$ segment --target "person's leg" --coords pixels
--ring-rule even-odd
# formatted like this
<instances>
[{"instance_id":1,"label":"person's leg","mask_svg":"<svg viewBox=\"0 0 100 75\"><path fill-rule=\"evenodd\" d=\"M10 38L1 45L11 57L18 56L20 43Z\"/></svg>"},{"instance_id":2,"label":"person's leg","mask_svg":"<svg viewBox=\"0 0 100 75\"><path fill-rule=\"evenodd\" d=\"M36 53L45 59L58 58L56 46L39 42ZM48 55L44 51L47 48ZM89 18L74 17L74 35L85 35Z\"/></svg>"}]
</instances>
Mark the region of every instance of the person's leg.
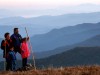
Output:
<instances>
[{"instance_id":1,"label":"person's leg","mask_svg":"<svg viewBox=\"0 0 100 75\"><path fill-rule=\"evenodd\" d=\"M8 65L8 60L6 58L6 71L8 71L9 70Z\"/></svg>"},{"instance_id":2,"label":"person's leg","mask_svg":"<svg viewBox=\"0 0 100 75\"><path fill-rule=\"evenodd\" d=\"M24 67L24 59L22 57L22 67Z\"/></svg>"},{"instance_id":3,"label":"person's leg","mask_svg":"<svg viewBox=\"0 0 100 75\"><path fill-rule=\"evenodd\" d=\"M24 67L28 66L27 65L27 58L23 58L22 61L23 68Z\"/></svg>"},{"instance_id":4,"label":"person's leg","mask_svg":"<svg viewBox=\"0 0 100 75\"><path fill-rule=\"evenodd\" d=\"M10 62L6 57L6 69L7 71L10 70Z\"/></svg>"},{"instance_id":5,"label":"person's leg","mask_svg":"<svg viewBox=\"0 0 100 75\"><path fill-rule=\"evenodd\" d=\"M12 72L13 68L13 61L10 61L10 69Z\"/></svg>"},{"instance_id":6,"label":"person's leg","mask_svg":"<svg viewBox=\"0 0 100 75\"><path fill-rule=\"evenodd\" d=\"M25 58L25 66L27 66L27 58Z\"/></svg>"},{"instance_id":7,"label":"person's leg","mask_svg":"<svg viewBox=\"0 0 100 75\"><path fill-rule=\"evenodd\" d=\"M25 67L25 58L23 58L22 61L22 67Z\"/></svg>"},{"instance_id":8,"label":"person's leg","mask_svg":"<svg viewBox=\"0 0 100 75\"><path fill-rule=\"evenodd\" d=\"M12 62L12 70L15 71L16 69L16 63L14 59Z\"/></svg>"}]
</instances>

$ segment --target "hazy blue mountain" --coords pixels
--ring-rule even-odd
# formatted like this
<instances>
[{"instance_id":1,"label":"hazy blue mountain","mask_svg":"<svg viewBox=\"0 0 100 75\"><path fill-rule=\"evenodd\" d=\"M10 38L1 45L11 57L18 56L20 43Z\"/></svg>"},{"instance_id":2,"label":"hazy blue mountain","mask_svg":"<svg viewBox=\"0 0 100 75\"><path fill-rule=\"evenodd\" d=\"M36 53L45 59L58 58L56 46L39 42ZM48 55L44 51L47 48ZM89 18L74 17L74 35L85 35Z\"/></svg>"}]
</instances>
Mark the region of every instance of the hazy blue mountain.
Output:
<instances>
[{"instance_id":1,"label":"hazy blue mountain","mask_svg":"<svg viewBox=\"0 0 100 75\"><path fill-rule=\"evenodd\" d=\"M57 54L63 52L62 47L66 49L67 50L69 50L75 47L80 46L98 46L99 44L99 39L100 29L100 25L99 25L100 23L94 24L88 23L90 24L86 23L83 23L85 24L81 24L76 26L65 27L60 29L55 29L50 32L46 34L40 35L34 36L36 37L31 38L32 45L33 47L33 51L35 51L35 54L36 58L41 58L46 57ZM4 31L5 30L7 31L8 28L10 32L11 30L12 32L13 27L12 25L12 29L9 25L6 29L5 25L3 29L2 27L0 30L2 30L3 32L0 33L3 36L5 32ZM25 31L24 27L21 32L25 33ZM23 34L25 35L27 34ZM99 36L96 36L97 35Z\"/></svg>"},{"instance_id":2,"label":"hazy blue mountain","mask_svg":"<svg viewBox=\"0 0 100 75\"><path fill-rule=\"evenodd\" d=\"M100 34L92 38L88 39L81 43L80 43L76 45L81 46L85 47L83 46L87 47L91 47L100 46Z\"/></svg>"},{"instance_id":3,"label":"hazy blue mountain","mask_svg":"<svg viewBox=\"0 0 100 75\"><path fill-rule=\"evenodd\" d=\"M62 53L51 56L47 58L37 60L37 64L41 66L46 66L44 67L49 66L59 67L62 66L69 66L84 65L89 65L100 64L100 47L77 47L68 51L66 51ZM62 49L63 51L63 48Z\"/></svg>"},{"instance_id":4,"label":"hazy blue mountain","mask_svg":"<svg viewBox=\"0 0 100 75\"><path fill-rule=\"evenodd\" d=\"M73 45L60 47L53 50L40 52L35 52L34 55L36 59L44 58L54 55L61 53L65 51L71 50L72 49L76 47L99 47L100 45L100 35L98 35L96 36L91 38L84 41L80 43L75 44ZM17 58L20 59L21 59L21 57L18 53ZM29 57L31 60L32 57L32 53L31 56ZM1 56L2 56L2 52L0 51L1 52ZM3 60L2 58L0 61Z\"/></svg>"},{"instance_id":5,"label":"hazy blue mountain","mask_svg":"<svg viewBox=\"0 0 100 75\"><path fill-rule=\"evenodd\" d=\"M15 17L1 18L0 21L0 25L11 25L16 26L17 25L24 26L33 27L34 28L33 31L35 29L34 33L38 32L37 33L39 34L45 32L47 32L55 28L59 28L69 26L71 26L83 23L95 23L100 22L100 12L96 12L92 13L87 13L73 14L69 14L54 16L43 16L37 17L27 18L21 17L19 16Z\"/></svg>"},{"instance_id":6,"label":"hazy blue mountain","mask_svg":"<svg viewBox=\"0 0 100 75\"><path fill-rule=\"evenodd\" d=\"M26 27L29 35L31 37L34 35L42 33L44 33L49 30L46 29L42 30L38 28L33 27L29 26L31 27L27 26L12 26L6 25L8 26L3 25L5 26L0 26L0 38L4 38L4 34L7 32L10 32L12 34L13 33L13 29L17 27L19 28L19 31L22 36L25 37L26 35L25 27ZM37 30L38 30L38 31L37 32Z\"/></svg>"},{"instance_id":7,"label":"hazy blue mountain","mask_svg":"<svg viewBox=\"0 0 100 75\"><path fill-rule=\"evenodd\" d=\"M100 34L100 23L95 24L87 23L83 23L85 24L81 24L74 26L66 27L59 29L55 29L51 31L48 33L40 35L37 35L31 38L32 44L35 52L36 51L41 51L39 52L44 51L52 50L56 48L68 45L72 45L78 43L79 43L88 39L95 36Z\"/></svg>"},{"instance_id":8,"label":"hazy blue mountain","mask_svg":"<svg viewBox=\"0 0 100 75\"><path fill-rule=\"evenodd\" d=\"M1 18L0 21L0 25L25 25L23 24L28 25L26 24L31 25L35 26L36 25L40 26L44 26L48 27L46 26L50 27L48 26L56 28L55 27L57 28L62 27L63 27L71 25L74 25L84 23L95 23L100 21L100 20L99 16L100 18L100 12L96 12L92 13L87 13L73 14L69 14L54 16L44 16L29 18L24 18L19 16L15 17Z\"/></svg>"},{"instance_id":9,"label":"hazy blue mountain","mask_svg":"<svg viewBox=\"0 0 100 75\"><path fill-rule=\"evenodd\" d=\"M97 35L93 37L84 41L80 43L74 44L73 45L60 47L53 50L41 52L36 53L35 56L39 59L40 58L44 58L57 54L61 53L65 51L67 51L76 47L99 47L100 45L100 35ZM62 48L63 48L63 49L62 50Z\"/></svg>"},{"instance_id":10,"label":"hazy blue mountain","mask_svg":"<svg viewBox=\"0 0 100 75\"><path fill-rule=\"evenodd\" d=\"M2 40L2 38L0 38L0 43Z\"/></svg>"}]
</instances>

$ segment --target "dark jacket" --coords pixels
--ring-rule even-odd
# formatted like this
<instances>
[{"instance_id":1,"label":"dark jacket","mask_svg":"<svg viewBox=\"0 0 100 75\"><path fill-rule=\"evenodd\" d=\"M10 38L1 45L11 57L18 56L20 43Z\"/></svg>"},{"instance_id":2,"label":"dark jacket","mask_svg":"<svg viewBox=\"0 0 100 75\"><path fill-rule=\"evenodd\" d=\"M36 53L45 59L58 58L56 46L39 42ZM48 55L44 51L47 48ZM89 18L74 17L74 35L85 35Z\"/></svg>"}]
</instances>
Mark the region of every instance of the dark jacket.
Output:
<instances>
[{"instance_id":1,"label":"dark jacket","mask_svg":"<svg viewBox=\"0 0 100 75\"><path fill-rule=\"evenodd\" d=\"M19 34L15 34L11 35L11 38L13 42L15 48L18 47L20 47L22 39L22 36Z\"/></svg>"},{"instance_id":2,"label":"dark jacket","mask_svg":"<svg viewBox=\"0 0 100 75\"><path fill-rule=\"evenodd\" d=\"M7 54L10 50L10 46L14 45L13 44L11 39L9 40L2 40L1 44L1 48L3 51L3 57L6 58ZM5 55L5 53L6 53L6 54Z\"/></svg>"}]
</instances>

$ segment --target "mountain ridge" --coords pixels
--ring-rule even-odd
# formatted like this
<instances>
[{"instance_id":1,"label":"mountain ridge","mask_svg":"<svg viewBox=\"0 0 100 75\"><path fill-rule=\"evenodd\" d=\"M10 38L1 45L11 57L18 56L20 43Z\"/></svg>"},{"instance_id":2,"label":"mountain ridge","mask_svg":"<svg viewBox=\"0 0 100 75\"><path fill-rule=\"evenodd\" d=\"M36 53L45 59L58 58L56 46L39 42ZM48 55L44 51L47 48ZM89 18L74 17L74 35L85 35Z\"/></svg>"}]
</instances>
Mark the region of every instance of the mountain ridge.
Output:
<instances>
[{"instance_id":1,"label":"mountain ridge","mask_svg":"<svg viewBox=\"0 0 100 75\"><path fill-rule=\"evenodd\" d=\"M35 50L39 50L43 51L55 49L55 48L67 45L70 45L84 41L87 39L91 38L92 37L100 34L100 30L99 32L100 28L100 23L93 24L89 23L83 23L85 24L80 24L75 26L60 28L62 29L56 29L49 32L45 34L37 35L31 38L32 44Z\"/></svg>"},{"instance_id":2,"label":"mountain ridge","mask_svg":"<svg viewBox=\"0 0 100 75\"><path fill-rule=\"evenodd\" d=\"M57 67L64 66L62 67L66 66L70 66L83 65L87 65L100 64L100 59L99 61L100 57L100 53L99 55L100 51L100 47L77 47L68 51L63 52L59 54L53 55L49 57L41 59L39 59L37 60L37 64L41 66L42 65L46 66L50 65L54 65L52 66Z\"/></svg>"}]
</instances>

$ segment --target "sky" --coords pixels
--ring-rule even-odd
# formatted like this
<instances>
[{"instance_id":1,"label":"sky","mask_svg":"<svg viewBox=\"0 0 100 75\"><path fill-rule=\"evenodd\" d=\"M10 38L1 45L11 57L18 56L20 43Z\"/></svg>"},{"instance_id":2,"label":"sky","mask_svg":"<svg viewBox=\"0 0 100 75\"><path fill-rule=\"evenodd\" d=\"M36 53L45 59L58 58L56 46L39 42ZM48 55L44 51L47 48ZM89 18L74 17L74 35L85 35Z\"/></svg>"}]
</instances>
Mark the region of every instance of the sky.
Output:
<instances>
[{"instance_id":1,"label":"sky","mask_svg":"<svg viewBox=\"0 0 100 75\"><path fill-rule=\"evenodd\" d=\"M41 8L45 8L43 9L48 8L52 8L62 6L70 6L82 4L88 3L95 4L100 4L100 0L0 0L0 7L3 8L37 8L35 9Z\"/></svg>"},{"instance_id":2,"label":"sky","mask_svg":"<svg viewBox=\"0 0 100 75\"><path fill-rule=\"evenodd\" d=\"M67 8L72 7L83 4L91 4L98 5L100 4L100 0L0 0L0 9L1 9L3 13L7 11L8 12L9 10L9 13L16 14L17 12L17 15L27 16L31 16L34 15L32 16L41 15L53 15L58 13L56 13L55 10L59 13L57 14L61 14L68 12L70 13L74 12L72 11L73 9L71 10ZM67 11L68 9L68 11L65 12L65 11L65 7ZM62 10L63 8L64 10Z\"/></svg>"}]
</instances>

